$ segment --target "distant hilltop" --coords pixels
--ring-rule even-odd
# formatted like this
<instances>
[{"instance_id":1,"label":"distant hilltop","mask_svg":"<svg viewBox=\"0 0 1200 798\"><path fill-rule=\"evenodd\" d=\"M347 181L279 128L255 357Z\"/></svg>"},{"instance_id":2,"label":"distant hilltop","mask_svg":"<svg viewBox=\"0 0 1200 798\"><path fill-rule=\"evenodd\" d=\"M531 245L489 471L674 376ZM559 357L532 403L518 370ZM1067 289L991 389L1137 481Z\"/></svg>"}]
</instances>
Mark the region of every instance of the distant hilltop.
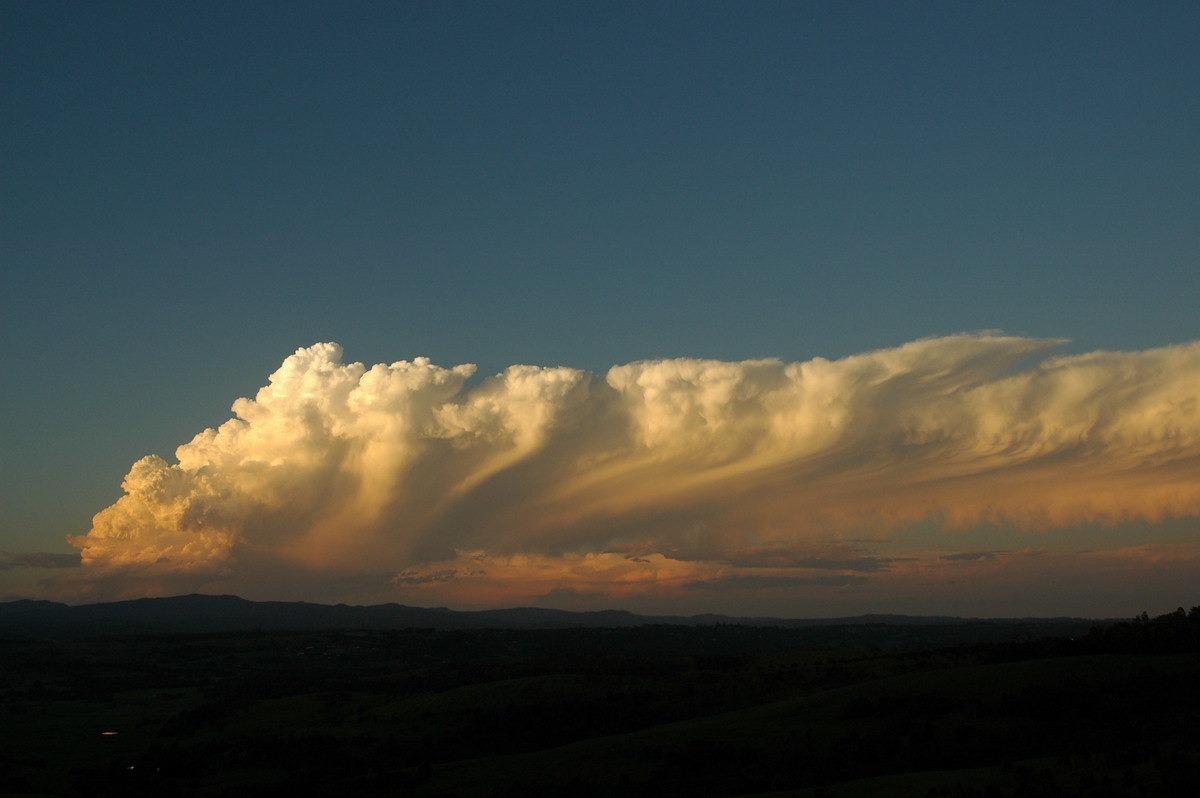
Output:
<instances>
[{"instance_id":1,"label":"distant hilltop","mask_svg":"<svg viewBox=\"0 0 1200 798\"><path fill-rule=\"evenodd\" d=\"M54 639L137 634L176 634L274 630L308 631L332 629L386 630L422 628L434 630L624 628L664 625L693 627L723 625L808 630L816 647L842 647L819 645L821 640L895 649L897 639L943 637L944 643L989 642L1083 634L1103 620L1074 618L1026 618L992 619L891 615L872 615L824 619L787 619L768 617L736 617L712 614L688 616L647 616L619 610L577 612L540 608L518 608L470 611L413 607L392 603L368 606L330 605L305 602L249 601L233 595L192 595L152 598L74 606L48 601L22 600L0 603L0 637Z\"/></svg>"}]
</instances>

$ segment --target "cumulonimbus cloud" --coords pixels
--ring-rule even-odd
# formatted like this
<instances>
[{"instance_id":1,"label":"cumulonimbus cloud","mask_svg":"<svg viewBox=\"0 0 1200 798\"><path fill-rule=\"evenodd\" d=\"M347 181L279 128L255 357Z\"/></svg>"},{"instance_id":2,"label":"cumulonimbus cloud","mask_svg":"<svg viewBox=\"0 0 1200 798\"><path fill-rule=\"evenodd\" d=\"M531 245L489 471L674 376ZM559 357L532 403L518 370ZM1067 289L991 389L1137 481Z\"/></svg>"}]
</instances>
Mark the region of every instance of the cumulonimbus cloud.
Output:
<instances>
[{"instance_id":1,"label":"cumulonimbus cloud","mask_svg":"<svg viewBox=\"0 0 1200 798\"><path fill-rule=\"evenodd\" d=\"M442 368L424 358L371 366L343 362L341 347L328 342L296 350L253 398L236 400L233 419L177 448L175 464L151 454L134 464L122 484L126 495L96 516L90 533L72 538L88 574L208 579L270 565L275 571L388 573L393 586L431 584L469 575L471 558L492 564L557 563L565 573L589 566L637 582L666 568L676 584L749 584L723 567L848 562L847 573L879 570L879 560L821 549L817 542L877 535L923 520L956 531L989 521L1040 530L1085 522L1150 521L1200 515L1200 341L1150 350L1050 357L1062 341L963 333L835 360L726 362L691 359L645 361L614 367L604 377L569 368L514 367L475 384L471 365ZM576 584L546 578L548 592Z\"/></svg>"}]
</instances>

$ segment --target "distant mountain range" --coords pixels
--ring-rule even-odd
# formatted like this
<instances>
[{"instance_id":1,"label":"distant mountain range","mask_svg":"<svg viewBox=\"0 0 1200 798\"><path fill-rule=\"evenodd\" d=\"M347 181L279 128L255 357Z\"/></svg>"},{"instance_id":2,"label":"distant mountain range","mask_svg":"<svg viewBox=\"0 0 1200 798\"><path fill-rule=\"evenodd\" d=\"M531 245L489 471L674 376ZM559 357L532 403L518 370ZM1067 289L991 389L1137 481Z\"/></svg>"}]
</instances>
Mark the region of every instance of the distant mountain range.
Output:
<instances>
[{"instance_id":1,"label":"distant mountain range","mask_svg":"<svg viewBox=\"0 0 1200 798\"><path fill-rule=\"evenodd\" d=\"M1000 637L1011 638L1081 634L1104 621L1075 618L970 619L938 616L876 615L823 619L786 619L767 617L736 617L712 614L688 616L650 616L615 610L579 612L540 608L520 608L471 611L413 607L393 603L367 606L328 605L305 602L251 601L234 596L193 594L166 598L152 598L74 606L48 601L21 600L0 603L0 637L59 639L111 635L228 632L259 630L390 629L426 628L440 630L507 629L624 628L652 625L700 626L719 624L792 629L875 626L904 627L959 627L959 638L968 626L1002 633Z\"/></svg>"}]
</instances>

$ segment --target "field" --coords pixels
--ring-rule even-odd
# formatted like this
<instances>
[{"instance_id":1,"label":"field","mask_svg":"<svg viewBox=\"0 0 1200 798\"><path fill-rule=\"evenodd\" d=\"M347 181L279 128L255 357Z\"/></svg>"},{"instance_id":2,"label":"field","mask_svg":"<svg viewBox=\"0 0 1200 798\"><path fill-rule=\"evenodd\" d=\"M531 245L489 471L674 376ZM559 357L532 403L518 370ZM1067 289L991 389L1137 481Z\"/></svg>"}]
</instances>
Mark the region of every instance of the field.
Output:
<instances>
[{"instance_id":1,"label":"field","mask_svg":"<svg viewBox=\"0 0 1200 798\"><path fill-rule=\"evenodd\" d=\"M920 650L847 650L798 645L796 635L770 628L649 626L620 629L464 630L402 629L135 635L64 640L0 640L0 795L289 795L345 790L357 795L479 796L492 795L700 795L899 796L1176 795L1188 793L1200 768L1200 611L1099 628L1083 638L971 644Z\"/></svg>"}]
</instances>

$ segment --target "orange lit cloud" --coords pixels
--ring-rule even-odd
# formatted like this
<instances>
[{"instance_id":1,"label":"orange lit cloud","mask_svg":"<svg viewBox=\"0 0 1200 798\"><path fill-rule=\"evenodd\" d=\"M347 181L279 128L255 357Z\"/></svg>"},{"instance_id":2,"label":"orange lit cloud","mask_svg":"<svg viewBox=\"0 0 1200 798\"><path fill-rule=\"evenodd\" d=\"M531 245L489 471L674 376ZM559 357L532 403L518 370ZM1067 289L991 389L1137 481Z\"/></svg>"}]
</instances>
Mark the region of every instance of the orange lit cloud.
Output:
<instances>
[{"instance_id":1,"label":"orange lit cloud","mask_svg":"<svg viewBox=\"0 0 1200 798\"><path fill-rule=\"evenodd\" d=\"M97 514L89 534L71 538L85 565L75 583L121 580L153 591L205 584L252 585L261 569L284 581L326 573L375 579L398 597L454 594L478 604L539 595L615 596L701 589L886 582L914 569L993 566L1009 555L902 562L845 541L866 536L885 541L896 530L922 521L961 536L981 524L1005 524L1036 532L1085 523L1115 524L1200 516L1200 342L1138 352L1048 357L1059 341L964 333L836 360L723 362L688 359L639 362L615 367L602 377L574 369L515 366L475 385L473 365L441 368L422 358L385 365L343 364L339 346L319 343L289 357L254 398L233 403L234 418L176 449L176 464L151 455L133 464L118 502Z\"/></svg>"}]
</instances>

